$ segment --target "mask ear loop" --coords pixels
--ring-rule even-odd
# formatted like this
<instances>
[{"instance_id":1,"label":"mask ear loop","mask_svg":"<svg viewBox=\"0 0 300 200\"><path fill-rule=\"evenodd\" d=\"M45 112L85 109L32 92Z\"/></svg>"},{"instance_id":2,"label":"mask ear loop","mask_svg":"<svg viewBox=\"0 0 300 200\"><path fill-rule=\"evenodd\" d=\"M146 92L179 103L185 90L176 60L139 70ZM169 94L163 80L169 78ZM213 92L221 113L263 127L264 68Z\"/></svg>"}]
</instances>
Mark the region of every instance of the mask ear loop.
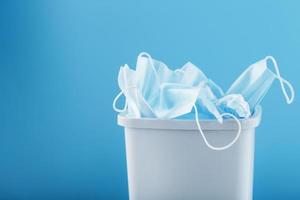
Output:
<instances>
[{"instance_id":1,"label":"mask ear loop","mask_svg":"<svg viewBox=\"0 0 300 200\"><path fill-rule=\"evenodd\" d=\"M114 99L113 102L112 106L113 104L113 109L117 112L122 113L120 112L125 112L128 106L127 100L125 100L125 104L123 108L124 109L121 109L117 108L116 103L117 105L117 102L119 99L124 93L122 90Z\"/></svg>"},{"instance_id":2,"label":"mask ear loop","mask_svg":"<svg viewBox=\"0 0 300 200\"><path fill-rule=\"evenodd\" d=\"M114 98L112 106L113 106L113 109L117 112L121 112L119 113L124 112L127 110L128 106L128 103L126 98L125 100L125 104L123 109L117 108L116 103L117 105L117 102L121 96L122 94L123 96L124 92L130 90L128 89L133 89L137 87L135 86L131 86L133 87L129 87L123 90Z\"/></svg>"},{"instance_id":3,"label":"mask ear loop","mask_svg":"<svg viewBox=\"0 0 300 200\"><path fill-rule=\"evenodd\" d=\"M117 108L116 103L117 105L117 102L121 96L122 95L124 94L124 91L126 91L132 88L137 88L135 87L131 87L127 88L122 91L114 98L113 102L112 106L113 104L113 109L117 112L125 112L128 106L127 100L125 100L125 104L123 109L121 109ZM141 52L138 56L138 58L144 56L148 58L150 62L152 68L157 79L159 80L159 77L156 69L155 69L152 57L150 56L151 55L145 52Z\"/></svg>"},{"instance_id":4,"label":"mask ear loop","mask_svg":"<svg viewBox=\"0 0 300 200\"><path fill-rule=\"evenodd\" d=\"M287 102L287 104L291 104L293 102L294 98L294 91L293 87L290 82L289 82L281 77L279 70L279 68L275 59L271 56L268 56L264 59L268 60L269 59L273 62L276 74L276 78L279 80L281 87L282 90L284 95ZM284 85L285 83L288 87L290 91L291 96L289 97L288 95L285 87Z\"/></svg>"},{"instance_id":5,"label":"mask ear loop","mask_svg":"<svg viewBox=\"0 0 300 200\"><path fill-rule=\"evenodd\" d=\"M230 113L222 113L221 116L229 116L233 118L237 123L238 127L238 131L235 137L230 143L226 145L221 147L217 147L210 144L204 134L200 125L199 119L198 116L198 111L196 105L194 105L195 114L195 118L198 129L202 136L205 143L210 149L218 151L223 150L225 150L229 148L236 143L240 136L242 128L241 125L240 121L235 116Z\"/></svg>"}]
</instances>

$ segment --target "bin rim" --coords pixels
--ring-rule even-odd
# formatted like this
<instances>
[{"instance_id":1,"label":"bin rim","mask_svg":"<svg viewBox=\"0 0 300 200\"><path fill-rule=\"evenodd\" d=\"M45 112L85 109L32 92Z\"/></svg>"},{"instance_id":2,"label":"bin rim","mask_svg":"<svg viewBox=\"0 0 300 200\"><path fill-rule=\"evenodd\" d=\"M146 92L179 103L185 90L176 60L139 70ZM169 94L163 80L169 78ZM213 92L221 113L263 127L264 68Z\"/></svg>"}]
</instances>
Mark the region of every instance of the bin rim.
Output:
<instances>
[{"instance_id":1,"label":"bin rim","mask_svg":"<svg viewBox=\"0 0 300 200\"><path fill-rule=\"evenodd\" d=\"M117 121L118 121L118 125L122 126L126 128L147 129L153 129L174 130L198 130L197 125L194 119L168 119L146 118L136 118L128 117L123 114L118 114ZM238 127L236 121L232 119L225 119L221 125L217 120L213 119L200 119L200 122L202 130L209 130L213 131L224 130L237 130ZM253 114L250 118L244 119L240 119L242 129L249 129L257 127L260 123L261 120L262 110L261 106L257 106Z\"/></svg>"}]
</instances>

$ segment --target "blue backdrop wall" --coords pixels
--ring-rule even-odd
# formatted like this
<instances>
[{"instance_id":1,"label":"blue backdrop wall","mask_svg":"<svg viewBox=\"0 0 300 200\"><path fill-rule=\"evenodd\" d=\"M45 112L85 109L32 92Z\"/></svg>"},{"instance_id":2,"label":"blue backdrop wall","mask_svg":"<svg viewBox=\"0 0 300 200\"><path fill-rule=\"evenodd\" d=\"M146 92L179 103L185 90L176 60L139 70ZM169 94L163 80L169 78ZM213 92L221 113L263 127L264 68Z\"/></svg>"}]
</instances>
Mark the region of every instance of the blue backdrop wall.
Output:
<instances>
[{"instance_id":1,"label":"blue backdrop wall","mask_svg":"<svg viewBox=\"0 0 300 200\"><path fill-rule=\"evenodd\" d=\"M221 1L94 1L53 0L47 1L1 1L0 10L0 199L128 199L124 140L122 129L116 125L116 115L111 106L114 96L118 93L117 76L120 65L127 63L133 67L139 52L144 51L174 67L183 65L186 61L191 61L200 67L210 77L226 89L239 74L250 64L268 55L272 55L277 59L283 76L292 82L297 93L300 86L299 70L300 44L300 3L296 1ZM262 103L264 111L262 124L257 130L254 190L254 199L300 199L300 132L298 128L300 107L297 95L294 104L287 106L277 81L276 82Z\"/></svg>"}]
</instances>

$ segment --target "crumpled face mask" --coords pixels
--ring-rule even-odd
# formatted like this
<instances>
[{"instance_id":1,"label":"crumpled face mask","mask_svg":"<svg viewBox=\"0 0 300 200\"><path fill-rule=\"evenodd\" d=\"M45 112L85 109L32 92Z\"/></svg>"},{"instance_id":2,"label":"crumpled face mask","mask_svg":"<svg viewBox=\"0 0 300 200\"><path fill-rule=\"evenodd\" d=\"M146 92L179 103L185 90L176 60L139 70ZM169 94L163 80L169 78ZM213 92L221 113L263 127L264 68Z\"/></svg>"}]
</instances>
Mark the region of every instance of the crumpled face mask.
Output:
<instances>
[{"instance_id":1,"label":"crumpled face mask","mask_svg":"<svg viewBox=\"0 0 300 200\"><path fill-rule=\"evenodd\" d=\"M247 118L251 116L251 112L249 106L249 105L244 99L242 95L238 94L229 94L217 100L217 103L216 103L219 109L224 110L222 111L231 113L240 118Z\"/></svg>"},{"instance_id":2,"label":"crumpled face mask","mask_svg":"<svg viewBox=\"0 0 300 200\"><path fill-rule=\"evenodd\" d=\"M190 112L192 109L197 97L200 89L191 84L182 84L185 74L183 70L177 70L173 71L168 68L164 63L152 59L150 55L146 53L141 53L138 58L136 69L137 84L137 88L147 105L148 109L152 111L153 116L146 113L142 113L142 117L154 117L162 119L171 119Z\"/></svg>"},{"instance_id":3,"label":"crumpled face mask","mask_svg":"<svg viewBox=\"0 0 300 200\"><path fill-rule=\"evenodd\" d=\"M169 118L170 119L190 112L192 109L199 92L199 88L192 85L179 83L184 75L183 71L178 70L174 71L170 70L164 63L152 59L149 54L141 53L138 57L136 71L130 69L126 66L120 69L118 82L122 92L117 97L114 101L114 108L119 112L124 112L128 108L127 112L128 112L130 116L138 117L151 117L163 119ZM126 98L126 104L124 109L118 109L115 105L117 100L123 93Z\"/></svg>"},{"instance_id":4,"label":"crumpled face mask","mask_svg":"<svg viewBox=\"0 0 300 200\"><path fill-rule=\"evenodd\" d=\"M271 86L274 80L278 79L288 104L292 103L294 96L294 91L292 85L287 81L281 77L277 64L274 58L270 56L248 67L232 85L225 95L222 89L215 83L206 77L202 71L190 62L186 63L182 68L175 70L171 70L162 62L152 59L150 55L146 53L141 53L138 57L135 71L126 66L120 68L118 82L121 91L116 97L113 102L113 108L118 112L123 112L130 117L141 118L146 117L162 119L171 119L189 115L195 118L198 129L201 134L206 145L213 150L224 150L232 146L239 138L241 131L241 124L238 118L246 118L250 117L255 108L261 101ZM208 142L202 130L199 120L199 116L210 119L215 118L222 124L224 118L232 118L237 122L238 130L234 139L227 145L220 147L215 147ZM124 109L118 109L115 105L122 94L126 97ZM266 66L269 59L273 62L275 69L275 74ZM284 85L287 85L290 90L291 97L288 96Z\"/></svg>"},{"instance_id":5,"label":"crumpled face mask","mask_svg":"<svg viewBox=\"0 0 300 200\"><path fill-rule=\"evenodd\" d=\"M267 56L266 58L255 63L249 66L238 78L231 86L225 94L241 94L248 103L252 113L255 108L262 100L268 91L272 84L275 79L279 80L282 90L288 104L292 103L294 98L294 90L291 84L286 80L281 77L277 63L272 56ZM268 68L267 60L272 61L275 69L275 73ZM291 97L289 97L286 91L285 84L289 87Z\"/></svg>"},{"instance_id":6,"label":"crumpled face mask","mask_svg":"<svg viewBox=\"0 0 300 200\"><path fill-rule=\"evenodd\" d=\"M200 110L200 112L208 116L212 116L215 117L221 124L223 121L223 119L220 112L219 111L216 104L217 100L217 98L215 94L214 94L212 90L209 86L205 81L204 81L199 84L200 91L198 96L198 100L196 104Z\"/></svg>"},{"instance_id":7,"label":"crumpled face mask","mask_svg":"<svg viewBox=\"0 0 300 200\"><path fill-rule=\"evenodd\" d=\"M224 94L223 90L215 83L211 80L207 78L203 72L197 67L191 63L189 62L186 64L180 69L184 74L180 83L183 84L191 85L196 87L199 88L199 92L196 103L198 109L200 109L202 114L208 116L213 116L221 123L223 122L223 118L219 112L217 107L215 103L217 101L217 97L223 96Z\"/></svg>"},{"instance_id":8,"label":"crumpled face mask","mask_svg":"<svg viewBox=\"0 0 300 200\"><path fill-rule=\"evenodd\" d=\"M162 119L170 119L178 117L191 112L194 108L195 112L195 117L197 126L207 146L214 150L223 150L228 148L234 144L240 135L241 129L240 123L236 116L230 113L220 113L216 105L217 99L224 94L221 88L211 80L206 77L203 72L191 63L187 63L180 69L173 71L168 68L164 63L152 59L150 55L146 53L141 53L138 57L136 71L132 70L126 65L120 69L118 81L121 91L114 100L113 105L114 109L119 112L127 112L128 116L132 116L137 118L146 117L152 117ZM236 136L231 143L222 147L216 147L211 145L207 140L202 130L198 119L199 115L197 107L201 107L206 113L214 116L218 121L222 123L225 116L233 118L238 123L238 131ZM122 110L116 107L116 102L123 93L126 97L125 106Z\"/></svg>"}]
</instances>

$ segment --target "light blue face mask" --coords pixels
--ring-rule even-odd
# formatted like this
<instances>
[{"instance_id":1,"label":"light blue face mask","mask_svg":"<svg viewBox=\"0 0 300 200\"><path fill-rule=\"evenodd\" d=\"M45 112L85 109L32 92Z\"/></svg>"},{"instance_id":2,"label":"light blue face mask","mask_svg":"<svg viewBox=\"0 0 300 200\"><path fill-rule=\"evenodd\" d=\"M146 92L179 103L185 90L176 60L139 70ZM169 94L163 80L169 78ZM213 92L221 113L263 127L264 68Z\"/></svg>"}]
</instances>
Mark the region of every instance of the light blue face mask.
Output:
<instances>
[{"instance_id":1,"label":"light blue face mask","mask_svg":"<svg viewBox=\"0 0 300 200\"><path fill-rule=\"evenodd\" d=\"M227 112L231 113L240 118L247 118L251 116L251 112L249 106L249 105L245 100L242 95L238 94L228 94L230 95L225 95L225 96L217 100L216 104L220 110L224 111L222 112Z\"/></svg>"},{"instance_id":2,"label":"light blue face mask","mask_svg":"<svg viewBox=\"0 0 300 200\"><path fill-rule=\"evenodd\" d=\"M204 82L207 86L208 84L210 91L208 92L213 94L214 95L208 94L211 96L213 96L219 98L223 96L224 94L223 90L213 81L212 80L207 78L205 75L200 69L190 62L187 62L182 68L177 70L177 71L181 71L183 74L183 76L181 80L180 81L181 84L185 84L193 86L198 86Z\"/></svg>"},{"instance_id":3,"label":"light blue face mask","mask_svg":"<svg viewBox=\"0 0 300 200\"><path fill-rule=\"evenodd\" d=\"M163 119L171 119L191 112L194 107L195 113L195 117L197 126L207 146L214 150L224 150L232 146L239 138L241 130L241 125L238 119L233 115L229 113L225 113L219 114L214 105L208 103L211 98L215 98L212 91L216 91L217 95L222 95L223 91L214 83L206 78L206 76L196 67L192 64L188 63L180 69L175 71L169 70L164 63L152 59L150 55L146 53L141 53L138 57L136 71L131 70L126 66L120 69L119 78L119 84L121 91L116 97L113 102L113 108L118 112L122 112L126 111L138 118L143 117L153 117ZM222 147L215 147L208 142L201 128L198 117L198 110L196 103L198 97L201 99L204 107L215 115L218 120L222 123L222 117L228 116L233 118L238 123L238 133L231 143ZM126 97L125 107L119 110L116 106L117 101L123 93ZM209 90L207 84L211 84L212 90Z\"/></svg>"},{"instance_id":4,"label":"light blue face mask","mask_svg":"<svg viewBox=\"0 0 300 200\"><path fill-rule=\"evenodd\" d=\"M278 66L275 60L272 56L267 56L266 58L251 65L245 70L231 86L225 94L241 94L248 103L252 113L255 108L262 100L268 91L272 84L275 79L279 80L282 90L288 104L292 103L294 98L294 90L291 84L286 80L281 77ZM267 63L268 60L272 61L274 65L275 69L275 74L268 68ZM291 96L289 97L286 91L284 84L288 86Z\"/></svg>"},{"instance_id":5,"label":"light blue face mask","mask_svg":"<svg viewBox=\"0 0 300 200\"><path fill-rule=\"evenodd\" d=\"M115 107L115 102L113 103L114 107L114 109L118 112L125 112L127 108L131 110L127 111L128 113L129 114L134 117L140 117L140 114L139 109L136 104L135 102L137 102L136 90L134 89L136 86L135 73L136 72L132 70L126 65L120 68L118 79L118 83L122 92L123 91L126 98L125 103L125 105L123 109L119 109ZM127 106L128 102L130 102L129 104L131 105ZM121 95L123 94L119 94L118 99Z\"/></svg>"},{"instance_id":6,"label":"light blue face mask","mask_svg":"<svg viewBox=\"0 0 300 200\"><path fill-rule=\"evenodd\" d=\"M208 116L212 116L215 117L221 124L223 121L223 119L221 115L218 110L217 106L215 104L218 98L224 95L224 93L220 87L215 83L211 80L207 78L203 72L200 69L190 62L188 62L180 69L177 71L181 71L183 75L181 81L180 79L180 84L193 86L199 88L199 92L196 103L197 106L203 114L202 116L206 115L205 116L204 118Z\"/></svg>"},{"instance_id":7,"label":"light blue face mask","mask_svg":"<svg viewBox=\"0 0 300 200\"><path fill-rule=\"evenodd\" d=\"M198 96L198 100L196 103L197 107L200 108L200 112L205 113L206 115L215 117L220 123L223 123L223 119L218 109L216 104L217 100L217 98L213 92L207 81L202 81L199 85L200 91Z\"/></svg>"},{"instance_id":8,"label":"light blue face mask","mask_svg":"<svg viewBox=\"0 0 300 200\"><path fill-rule=\"evenodd\" d=\"M146 53L142 53L138 56L136 69L134 78L129 77L135 81L126 81L135 83L127 85L125 81L119 81L119 85L122 91L114 101L114 109L117 100L123 93L126 97L128 107L128 111L137 109L131 109L130 106L133 105L140 111L140 115L132 114L137 117L150 117L164 119L170 119L182 115L191 111L199 93L199 88L186 84L179 84L183 78L182 70L171 71L164 63L152 59L150 55ZM119 76L126 75L121 68ZM120 111L124 111L124 109L116 109ZM131 91L134 95L130 95ZM134 101L136 102L129 102Z\"/></svg>"}]
</instances>

